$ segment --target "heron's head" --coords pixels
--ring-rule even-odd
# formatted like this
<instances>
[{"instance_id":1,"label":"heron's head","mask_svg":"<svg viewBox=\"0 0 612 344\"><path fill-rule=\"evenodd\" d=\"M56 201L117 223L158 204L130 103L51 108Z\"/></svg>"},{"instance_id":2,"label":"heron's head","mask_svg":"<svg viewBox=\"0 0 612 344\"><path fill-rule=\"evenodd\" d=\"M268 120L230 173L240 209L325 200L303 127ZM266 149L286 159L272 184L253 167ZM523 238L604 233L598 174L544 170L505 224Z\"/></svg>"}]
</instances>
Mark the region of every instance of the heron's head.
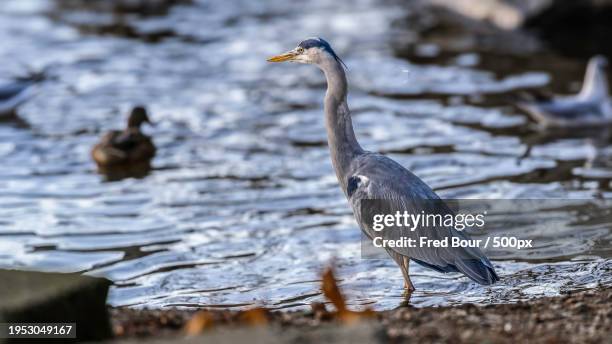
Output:
<instances>
[{"instance_id":1,"label":"heron's head","mask_svg":"<svg viewBox=\"0 0 612 344\"><path fill-rule=\"evenodd\" d=\"M146 109L142 106L137 106L133 108L131 113L128 119L128 128L140 128L141 124L146 122L147 123L152 124L147 114L147 113Z\"/></svg>"},{"instance_id":2,"label":"heron's head","mask_svg":"<svg viewBox=\"0 0 612 344\"><path fill-rule=\"evenodd\" d=\"M309 38L299 43L297 47L285 53L271 57L266 61L273 62L285 62L285 61L320 65L321 64L327 61L336 61L344 66L343 62L333 50L328 42L321 38Z\"/></svg>"}]
</instances>

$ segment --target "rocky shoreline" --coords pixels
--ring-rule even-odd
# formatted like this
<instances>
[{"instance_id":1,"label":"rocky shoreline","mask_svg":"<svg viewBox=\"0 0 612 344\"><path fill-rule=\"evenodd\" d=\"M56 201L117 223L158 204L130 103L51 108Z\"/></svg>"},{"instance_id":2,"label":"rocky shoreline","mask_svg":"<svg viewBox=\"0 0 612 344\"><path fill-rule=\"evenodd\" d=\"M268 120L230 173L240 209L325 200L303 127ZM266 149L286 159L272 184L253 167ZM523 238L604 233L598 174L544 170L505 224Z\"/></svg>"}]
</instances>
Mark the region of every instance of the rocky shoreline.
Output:
<instances>
[{"instance_id":1,"label":"rocky shoreline","mask_svg":"<svg viewBox=\"0 0 612 344\"><path fill-rule=\"evenodd\" d=\"M128 341L149 338L154 342L173 342L180 338L213 341L217 343L231 343L243 340L280 343L299 340L304 343L332 340L355 343L389 342L450 343L512 343L519 342L542 343L598 343L608 341L612 334L612 288L597 288L591 290L512 304L477 306L469 304L449 307L414 308L409 305L388 311L374 312L370 315L348 321L322 313L319 305L314 305L312 311L299 311L287 312L258 309L247 312L220 310L209 310L203 311L172 309L164 310L139 310L127 308L110 309L115 338ZM194 330L194 324L201 327Z\"/></svg>"},{"instance_id":2,"label":"rocky shoreline","mask_svg":"<svg viewBox=\"0 0 612 344\"><path fill-rule=\"evenodd\" d=\"M217 344L242 342L275 343L299 342L304 343L336 342L347 343L399 343L415 341L426 343L512 343L516 342L543 343L599 343L608 341L612 334L612 287L599 286L558 296L511 303L483 305L466 304L443 307L413 307L408 299L393 310L375 311L367 308L357 311L346 308L347 302L337 283L332 268L327 268L321 277L321 291L326 299L326 303L312 303L307 310L285 310L261 308L238 310L217 307L150 309L128 307L110 308L104 306L109 284L108 280L73 274L62 274L0 270L8 283L0 291L4 298L0 308L0 322L11 323L29 322L52 323L76 323L76 341L106 340L112 342L137 342L166 343L179 341L190 342L213 342ZM0 343L14 342L5 338Z\"/></svg>"}]
</instances>

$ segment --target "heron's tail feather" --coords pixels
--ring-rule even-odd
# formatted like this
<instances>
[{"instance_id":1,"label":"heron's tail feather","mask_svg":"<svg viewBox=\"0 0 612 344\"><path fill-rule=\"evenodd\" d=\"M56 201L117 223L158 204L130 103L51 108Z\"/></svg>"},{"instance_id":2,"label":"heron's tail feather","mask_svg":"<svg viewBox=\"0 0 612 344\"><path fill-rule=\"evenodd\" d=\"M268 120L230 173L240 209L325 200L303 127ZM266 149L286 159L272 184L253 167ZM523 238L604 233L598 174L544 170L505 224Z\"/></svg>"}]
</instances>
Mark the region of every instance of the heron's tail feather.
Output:
<instances>
[{"instance_id":1,"label":"heron's tail feather","mask_svg":"<svg viewBox=\"0 0 612 344\"><path fill-rule=\"evenodd\" d=\"M499 280L499 278L491 264L491 263L482 259L460 259L454 262L458 270L466 275L467 277L476 282L483 285L489 285L493 284Z\"/></svg>"}]
</instances>

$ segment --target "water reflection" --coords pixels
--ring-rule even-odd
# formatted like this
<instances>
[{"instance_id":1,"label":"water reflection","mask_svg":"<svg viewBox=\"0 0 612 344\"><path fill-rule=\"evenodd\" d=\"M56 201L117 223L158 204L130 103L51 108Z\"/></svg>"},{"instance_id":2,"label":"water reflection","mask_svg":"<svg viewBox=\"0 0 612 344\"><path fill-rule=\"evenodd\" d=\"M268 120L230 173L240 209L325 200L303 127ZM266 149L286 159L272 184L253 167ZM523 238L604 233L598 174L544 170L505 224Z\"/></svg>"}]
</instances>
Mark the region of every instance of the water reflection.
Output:
<instances>
[{"instance_id":1,"label":"water reflection","mask_svg":"<svg viewBox=\"0 0 612 344\"><path fill-rule=\"evenodd\" d=\"M405 4L374 0L309 2L195 1L168 9L168 15L143 17L127 13L122 16L134 34L82 30L81 23L108 25L107 14L76 7L56 11L59 2L12 0L0 9L0 74L9 77L25 72L21 60L37 69L47 66L55 77L41 84L37 96L20 109L20 117L28 126L0 123L0 263L2 267L83 272L106 276L115 282L110 297L111 305L190 306L239 306L260 303L279 308L300 307L320 298L317 282L321 268L336 256L340 281L354 305L373 304L377 308L393 308L402 302L402 276L392 262L360 260L360 233L337 185L329 160L321 110L324 81L318 70L304 67L287 69L266 65L265 57L293 46L302 38L318 34L329 39L349 67L350 96L357 133L365 148L387 152L448 198L588 198L609 192L609 186L592 183L581 168L593 155L592 136L535 141L529 155L518 161L531 141L525 117L502 100L509 93L521 88L541 86L551 80L545 71L566 74L553 80L581 79L582 66L552 70L544 63L535 66L512 60L521 70L495 70L495 57L441 56L418 63L395 57L388 44L390 35L401 35L388 24L405 16ZM595 232L586 231L581 255L538 254L536 259L495 261L502 283L489 289L476 286L461 278L415 268L413 305L431 305L467 302L503 302L611 283L609 251L598 249L609 244L610 232L604 225ZM89 151L102 132L116 127L132 104L146 104L158 125L150 131L159 150L148 174L109 182L98 176Z\"/></svg>"},{"instance_id":2,"label":"water reflection","mask_svg":"<svg viewBox=\"0 0 612 344\"><path fill-rule=\"evenodd\" d=\"M151 166L149 162L144 162L140 163L137 163L124 166L105 166L107 167L99 166L97 171L104 176L106 181L118 181L127 178L137 178L141 179L147 176L151 170Z\"/></svg>"}]
</instances>

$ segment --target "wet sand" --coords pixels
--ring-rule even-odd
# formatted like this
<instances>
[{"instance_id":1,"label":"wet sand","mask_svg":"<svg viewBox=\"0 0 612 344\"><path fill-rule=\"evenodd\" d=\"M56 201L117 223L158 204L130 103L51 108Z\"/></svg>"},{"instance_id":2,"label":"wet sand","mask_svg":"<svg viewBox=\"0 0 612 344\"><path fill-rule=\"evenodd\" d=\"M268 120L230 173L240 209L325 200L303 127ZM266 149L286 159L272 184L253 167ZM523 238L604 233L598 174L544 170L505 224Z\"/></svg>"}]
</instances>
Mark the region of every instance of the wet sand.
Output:
<instances>
[{"instance_id":1,"label":"wet sand","mask_svg":"<svg viewBox=\"0 0 612 344\"><path fill-rule=\"evenodd\" d=\"M172 341L186 336L186 324L197 314L200 319L195 321L202 326L196 332L219 343L232 342L249 336L272 336L278 342L287 342L299 339L303 342L315 342L323 337L340 339L354 343L365 342L398 342L473 343L477 342L500 343L528 342L535 343L593 343L606 342L612 335L612 288L596 288L591 290L571 293L566 295L510 304L479 306L468 304L450 307L415 308L409 305L392 310L355 318L349 321L339 319L331 313L321 311L321 305L313 305L313 311L271 312L261 309L251 312L238 312L223 310L210 310L202 311L173 309L163 310L138 310L126 308L115 308L111 310L114 331L118 339L147 338Z\"/></svg>"}]
</instances>

